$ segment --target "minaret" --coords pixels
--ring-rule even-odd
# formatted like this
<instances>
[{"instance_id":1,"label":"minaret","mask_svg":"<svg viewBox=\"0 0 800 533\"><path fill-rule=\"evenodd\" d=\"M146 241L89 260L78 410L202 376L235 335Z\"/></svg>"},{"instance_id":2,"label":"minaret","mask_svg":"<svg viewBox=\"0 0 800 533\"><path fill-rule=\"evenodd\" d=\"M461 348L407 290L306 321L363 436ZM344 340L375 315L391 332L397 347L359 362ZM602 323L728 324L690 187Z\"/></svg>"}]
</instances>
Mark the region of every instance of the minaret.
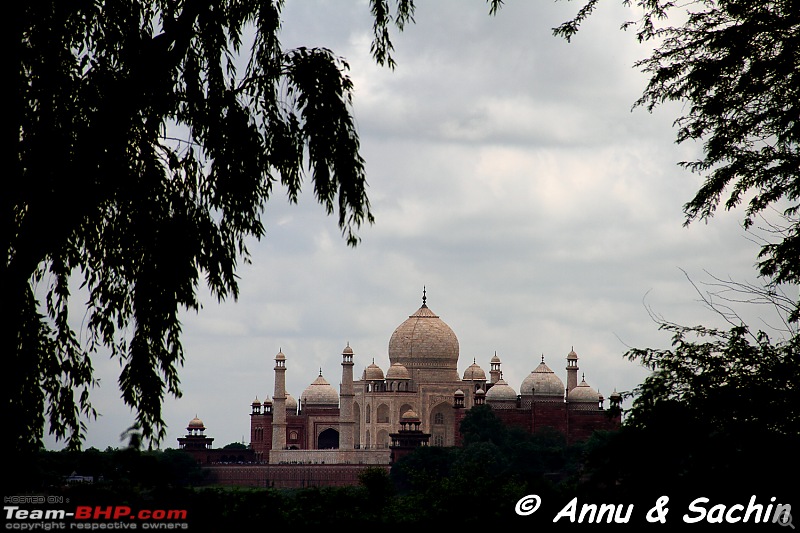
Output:
<instances>
[{"instance_id":1,"label":"minaret","mask_svg":"<svg viewBox=\"0 0 800 533\"><path fill-rule=\"evenodd\" d=\"M339 449L344 450L351 450L355 448L354 433L355 422L353 418L354 406L353 361L353 351L348 342L342 353L342 379L340 387L340 411L339 426L340 434Z\"/></svg>"},{"instance_id":2,"label":"minaret","mask_svg":"<svg viewBox=\"0 0 800 533\"><path fill-rule=\"evenodd\" d=\"M285 361L285 355L280 351L275 357L275 384L273 397L272 446L272 450L284 450L286 447L286 407L285 372L286 372Z\"/></svg>"},{"instance_id":3,"label":"minaret","mask_svg":"<svg viewBox=\"0 0 800 533\"><path fill-rule=\"evenodd\" d=\"M567 364L566 368L567 372L567 386L566 384L567 393L578 385L577 378L577 373L579 369L578 364L578 356L573 347L567 356Z\"/></svg>"},{"instance_id":4,"label":"minaret","mask_svg":"<svg viewBox=\"0 0 800 533\"><path fill-rule=\"evenodd\" d=\"M490 382L493 384L498 382L501 377L501 369L500 371L501 362L495 350L495 353L490 362Z\"/></svg>"}]
</instances>

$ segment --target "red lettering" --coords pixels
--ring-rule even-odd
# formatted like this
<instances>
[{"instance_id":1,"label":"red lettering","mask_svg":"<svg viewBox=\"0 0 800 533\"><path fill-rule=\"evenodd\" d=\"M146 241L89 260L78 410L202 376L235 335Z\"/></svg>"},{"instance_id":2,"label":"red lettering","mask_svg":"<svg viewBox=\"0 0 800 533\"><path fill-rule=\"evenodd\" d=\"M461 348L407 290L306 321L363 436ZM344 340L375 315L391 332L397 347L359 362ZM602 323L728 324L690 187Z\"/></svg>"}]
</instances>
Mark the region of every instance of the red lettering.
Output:
<instances>
[{"instance_id":1,"label":"red lettering","mask_svg":"<svg viewBox=\"0 0 800 533\"><path fill-rule=\"evenodd\" d=\"M104 509L98 506L97 505L94 509L93 519L98 519L102 518L106 519L110 519L112 516L112 507L110 506L105 507Z\"/></svg>"},{"instance_id":2,"label":"red lettering","mask_svg":"<svg viewBox=\"0 0 800 533\"><path fill-rule=\"evenodd\" d=\"M77 506L74 516L75 519L89 519L91 516L92 507L88 506Z\"/></svg>"},{"instance_id":3,"label":"red lettering","mask_svg":"<svg viewBox=\"0 0 800 533\"><path fill-rule=\"evenodd\" d=\"M116 519L130 515L131 511L131 508L126 506L116 506L115 509L114 513L113 518Z\"/></svg>"}]
</instances>

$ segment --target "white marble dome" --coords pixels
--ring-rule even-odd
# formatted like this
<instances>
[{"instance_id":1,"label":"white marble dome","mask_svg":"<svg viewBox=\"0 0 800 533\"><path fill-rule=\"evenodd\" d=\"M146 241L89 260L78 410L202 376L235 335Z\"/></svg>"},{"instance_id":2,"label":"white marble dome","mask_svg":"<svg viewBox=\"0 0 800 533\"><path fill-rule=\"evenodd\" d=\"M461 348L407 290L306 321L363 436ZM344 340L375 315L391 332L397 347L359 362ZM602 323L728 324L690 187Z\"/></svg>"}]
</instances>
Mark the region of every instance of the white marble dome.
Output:
<instances>
[{"instance_id":1,"label":"white marble dome","mask_svg":"<svg viewBox=\"0 0 800 533\"><path fill-rule=\"evenodd\" d=\"M390 339L388 349L390 364L399 363L408 369L412 378L418 382L442 382L459 380L458 370L459 342L453 330L428 307L423 296L423 305L395 329Z\"/></svg>"},{"instance_id":2,"label":"white marble dome","mask_svg":"<svg viewBox=\"0 0 800 533\"><path fill-rule=\"evenodd\" d=\"M363 379L369 381L380 381L384 380L384 374L381 368L373 362L364 370Z\"/></svg>"},{"instance_id":3,"label":"white marble dome","mask_svg":"<svg viewBox=\"0 0 800 533\"><path fill-rule=\"evenodd\" d=\"M497 401L516 401L517 397L517 393L505 380L501 378L486 392L486 399L488 402Z\"/></svg>"},{"instance_id":4,"label":"white marble dome","mask_svg":"<svg viewBox=\"0 0 800 533\"><path fill-rule=\"evenodd\" d=\"M400 363L395 363L391 365L386 374L386 380L395 380L410 379L410 375L406 367Z\"/></svg>"},{"instance_id":5,"label":"white marble dome","mask_svg":"<svg viewBox=\"0 0 800 533\"><path fill-rule=\"evenodd\" d=\"M563 381L542 361L523 381L520 387L520 394L525 395L546 396L564 396L565 388Z\"/></svg>"},{"instance_id":6,"label":"white marble dome","mask_svg":"<svg viewBox=\"0 0 800 533\"><path fill-rule=\"evenodd\" d=\"M339 400L338 393L320 373L318 377L304 391L301 396L301 404L305 406L315 405L320 406L338 406Z\"/></svg>"},{"instance_id":7,"label":"white marble dome","mask_svg":"<svg viewBox=\"0 0 800 533\"><path fill-rule=\"evenodd\" d=\"M574 402L588 402L599 403L599 392L588 385L584 378L581 382L568 393L567 400Z\"/></svg>"},{"instance_id":8,"label":"white marble dome","mask_svg":"<svg viewBox=\"0 0 800 533\"><path fill-rule=\"evenodd\" d=\"M464 371L463 380L468 381L486 381L486 376L485 372L475 361Z\"/></svg>"}]
</instances>

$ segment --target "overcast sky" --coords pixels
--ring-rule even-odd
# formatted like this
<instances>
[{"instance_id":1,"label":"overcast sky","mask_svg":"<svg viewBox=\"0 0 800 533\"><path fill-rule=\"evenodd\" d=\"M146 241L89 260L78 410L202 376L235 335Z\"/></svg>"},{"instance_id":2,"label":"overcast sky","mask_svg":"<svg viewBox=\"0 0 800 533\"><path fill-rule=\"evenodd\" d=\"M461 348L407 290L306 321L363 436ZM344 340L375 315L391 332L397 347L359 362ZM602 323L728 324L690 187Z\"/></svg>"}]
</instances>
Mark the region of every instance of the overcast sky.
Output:
<instances>
[{"instance_id":1,"label":"overcast sky","mask_svg":"<svg viewBox=\"0 0 800 533\"><path fill-rule=\"evenodd\" d=\"M376 66L369 53L372 21L366 2L287 1L282 38L285 47L325 46L349 62L355 87L354 106L376 224L360 229L361 245L349 248L332 218L307 194L294 206L277 193L265 210L266 239L251 243L252 263L239 268L241 298L220 304L205 296L203 311L183 315L186 362L180 373L184 397L166 399L163 413L170 428L162 447L175 447L189 420L199 415L217 446L249 439L250 402L273 394L274 355L281 349L286 356L288 392L297 399L320 372L338 390L342 348L353 347L356 377L373 360L386 371L388 341L395 328L420 307L424 285L428 306L453 329L460 343L459 374L475 360L488 372L491 355L499 355L505 380L516 390L542 357L563 380L566 354L574 347L587 382L603 394L634 389L647 372L622 356L629 347L667 347L670 336L658 330L646 307L678 324L724 325L719 318L703 306L683 270L697 282L710 281L707 273L740 281L757 281L754 264L758 248L740 227L742 212L720 213L710 222L683 226L682 206L700 186L701 178L680 168L677 162L697 156L698 146L676 145L672 123L682 108L674 104L652 113L631 107L646 85L646 78L632 66L648 50L618 26L637 15L613 1L604 3L570 43L553 36L550 29L572 16L579 3L511 0L492 18L484 0L419 2L414 23L393 37L397 69ZM135 419L118 396L119 363L98 357L94 367L103 384L91 396L102 417L90 424L86 447L121 446L120 435ZM63 447L48 438L49 448Z\"/></svg>"}]
</instances>

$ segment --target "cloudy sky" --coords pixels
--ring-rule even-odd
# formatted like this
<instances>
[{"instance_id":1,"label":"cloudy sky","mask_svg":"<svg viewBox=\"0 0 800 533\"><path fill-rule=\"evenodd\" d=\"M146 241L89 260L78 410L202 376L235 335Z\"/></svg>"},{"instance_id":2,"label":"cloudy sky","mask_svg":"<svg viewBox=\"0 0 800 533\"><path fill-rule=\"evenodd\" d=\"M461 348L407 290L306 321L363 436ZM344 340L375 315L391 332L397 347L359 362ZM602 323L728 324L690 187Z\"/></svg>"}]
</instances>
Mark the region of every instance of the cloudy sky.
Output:
<instances>
[{"instance_id":1,"label":"cloudy sky","mask_svg":"<svg viewBox=\"0 0 800 533\"><path fill-rule=\"evenodd\" d=\"M396 70L377 66L370 57L371 21L367 2L287 1L282 38L285 47L322 46L347 59L355 86L354 105L376 224L360 229L361 245L349 248L331 217L307 194L294 206L277 194L265 211L266 239L251 243L252 264L240 267L240 299L219 304L206 296L202 312L184 314L185 365L180 372L184 397L165 401L164 410L169 429L162 447L175 447L190 418L200 416L218 446L249 439L249 409L254 397L272 396L274 356L280 349L287 356L287 391L297 398L320 372L337 388L341 377L341 350L349 343L355 352L356 374L373 361L388 369L387 345L393 330L420 306L424 285L429 307L454 329L460 344L459 373L475 360L488 371L491 355L500 356L505 379L515 389L543 357L563 379L566 354L574 347L587 382L603 394L634 389L647 371L622 357L628 347L666 347L671 339L651 320L647 307L671 321L687 324L725 325L701 304L684 271L697 283L711 280L708 275L754 282L757 247L740 228L741 212L720 213L710 222L683 226L682 205L692 197L702 180L676 165L697 155L699 146L676 145L672 122L682 108L672 104L652 113L632 107L647 81L633 66L648 50L618 26L637 15L613 1L604 3L569 44L550 30L573 15L579 3L510 1L492 18L484 0L419 2L414 24L394 36ZM89 424L88 447L121 446L120 435L135 417L122 403L116 386L119 363L98 357L94 366L103 384L91 394L102 417Z\"/></svg>"}]
</instances>

